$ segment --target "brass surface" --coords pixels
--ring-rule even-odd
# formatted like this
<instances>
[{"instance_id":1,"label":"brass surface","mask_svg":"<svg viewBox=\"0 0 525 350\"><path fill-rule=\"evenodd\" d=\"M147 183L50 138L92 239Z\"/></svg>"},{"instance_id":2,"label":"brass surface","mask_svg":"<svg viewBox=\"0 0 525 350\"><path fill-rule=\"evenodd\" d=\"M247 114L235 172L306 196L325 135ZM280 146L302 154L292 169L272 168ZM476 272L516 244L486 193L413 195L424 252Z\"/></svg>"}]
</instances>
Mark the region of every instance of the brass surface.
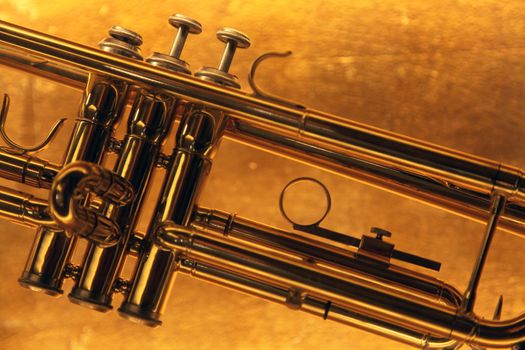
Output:
<instances>
[{"instance_id":1,"label":"brass surface","mask_svg":"<svg viewBox=\"0 0 525 350\"><path fill-rule=\"evenodd\" d=\"M132 285L125 301L119 309L119 313L125 317L135 319L152 326L161 324L161 314L166 313L166 306L169 299L171 287L175 279L174 269L177 265L176 253L170 250L162 249L155 241L155 234L159 225L166 221L171 221L179 225L189 226L192 216L193 208L198 202L211 170L214 156L217 152L221 142L227 119L221 111L207 109L201 106L188 103L180 120L176 135L175 144L170 165L161 190L161 194L154 215L144 239L144 248L138 257L137 266L131 278Z\"/></svg>"},{"instance_id":2,"label":"brass surface","mask_svg":"<svg viewBox=\"0 0 525 350\"><path fill-rule=\"evenodd\" d=\"M129 2L119 4L59 2L8 1L0 6L1 19L94 46L113 23L128 26L142 34L145 40L144 51L167 50L172 39L164 19L173 12L180 12L198 19L205 26L203 35L189 44L183 55L194 71L202 65L214 65L219 59L221 44L214 40L214 30L223 25L235 27L249 34L254 44L250 50L238 54L231 71L244 78L251 60L265 51L290 48L297 56L272 65L268 63L258 74L258 83L273 92L319 109L415 137L522 167L525 154L520 142L523 138L524 26L523 5L517 1L505 3L464 1L386 2L272 2L271 6L264 2L245 3L240 1L205 3L182 2L152 5ZM343 348L366 349L374 347L398 349L404 346L339 325L332 324L253 299L181 277L176 281L162 329L151 330L79 308L74 310L65 299L58 301L20 289L15 283L33 235L33 231L3 224L8 237L0 249L4 283L0 292L5 304L0 310L0 344L4 348L171 348ZM370 226L380 226L393 231L395 244L444 263L439 277L464 288L481 238L482 227L439 211L234 144L225 142L217 157L209 184L203 195L203 204L238 212L247 217L284 227L289 225L279 217L277 202L279 191L293 177L309 175L322 179L333 193L333 209L325 224L331 228L361 234ZM68 114L75 116L80 94L2 67L0 86L12 96L12 111L9 130L23 144L33 144L45 134L53 120ZM524 259L520 250L521 238L497 234L480 287L476 311L490 318L499 294L505 294L504 317L513 316L523 310L521 266ZM46 155L62 154L53 145Z\"/></svg>"}]
</instances>

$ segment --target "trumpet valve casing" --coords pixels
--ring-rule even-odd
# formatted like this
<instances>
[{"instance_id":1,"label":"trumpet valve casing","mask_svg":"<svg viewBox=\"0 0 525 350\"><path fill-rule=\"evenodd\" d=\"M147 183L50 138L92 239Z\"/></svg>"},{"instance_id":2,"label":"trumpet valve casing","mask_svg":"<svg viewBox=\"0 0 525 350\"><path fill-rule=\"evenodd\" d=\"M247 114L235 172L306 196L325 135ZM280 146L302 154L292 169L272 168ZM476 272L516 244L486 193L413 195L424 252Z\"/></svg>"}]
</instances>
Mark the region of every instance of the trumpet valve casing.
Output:
<instances>
[{"instance_id":1,"label":"trumpet valve casing","mask_svg":"<svg viewBox=\"0 0 525 350\"><path fill-rule=\"evenodd\" d=\"M66 165L80 160L97 164L101 162L104 156L108 142L120 118L127 101L129 90L129 84L109 77L91 74L85 88L79 113L64 158L63 164ZM76 240L75 236L68 236L63 231L49 227L43 226L39 228L19 283L23 286L42 291L52 295L62 294L62 286L66 266L73 252ZM133 36L132 32L119 27L110 29L110 38L101 43L101 47L105 50L117 54L121 53L120 49L113 50L120 41L122 47L130 46L137 47L121 40L126 39L126 35ZM110 40L115 45L108 47L104 46L105 41ZM132 40L131 44L140 44L138 39Z\"/></svg>"}]
</instances>

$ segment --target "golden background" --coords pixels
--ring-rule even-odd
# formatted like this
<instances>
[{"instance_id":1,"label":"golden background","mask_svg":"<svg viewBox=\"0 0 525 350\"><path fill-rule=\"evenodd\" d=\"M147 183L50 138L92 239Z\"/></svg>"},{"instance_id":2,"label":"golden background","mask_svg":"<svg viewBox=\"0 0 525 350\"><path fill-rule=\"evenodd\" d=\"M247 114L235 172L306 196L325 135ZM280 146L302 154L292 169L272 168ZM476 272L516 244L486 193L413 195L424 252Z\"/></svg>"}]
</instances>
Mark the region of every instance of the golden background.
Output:
<instances>
[{"instance_id":1,"label":"golden background","mask_svg":"<svg viewBox=\"0 0 525 350\"><path fill-rule=\"evenodd\" d=\"M109 26L116 24L133 29L144 37L143 53L146 57L154 51L167 52L176 33L167 23L168 15L178 12L199 20L205 29L201 36L191 36L182 55L194 70L203 65L217 65L224 45L215 39L215 30L224 25L246 32L252 38L252 48L237 52L232 69L245 82L250 63L260 54L274 50L293 50L294 56L282 61L264 64L258 75L258 83L269 91L316 108L404 134L525 168L525 96L525 4L522 0L500 1L471 0L373 1L312 0L308 1L99 1L3 0L0 4L0 19L93 46L105 36ZM17 283L33 239L34 230L2 222L0 253L0 349L267 349L403 349L407 346L370 334L181 276L176 280L162 328L151 329L122 320L116 313L101 314L69 303L66 297L55 299L19 287ZM437 276L464 290L473 264L482 231L482 226L392 195L229 142L223 143L201 203L274 225L289 227L278 213L277 198L286 182L298 176L313 176L323 181L332 192L333 208L323 226L360 236L372 225L391 230L398 248L443 262L442 271ZM7 131L25 145L34 143L44 136L54 119L64 116L75 117L81 93L2 67L0 71L0 93L8 92L13 100ZM513 316L525 309L525 242L516 236L497 234L481 285L476 312L490 318L499 295L505 296L503 317ZM68 127L44 156L60 162ZM121 297L117 296L113 306L118 307ZM66 294L72 282L65 283ZM151 196L149 209L156 200Z\"/></svg>"}]
</instances>

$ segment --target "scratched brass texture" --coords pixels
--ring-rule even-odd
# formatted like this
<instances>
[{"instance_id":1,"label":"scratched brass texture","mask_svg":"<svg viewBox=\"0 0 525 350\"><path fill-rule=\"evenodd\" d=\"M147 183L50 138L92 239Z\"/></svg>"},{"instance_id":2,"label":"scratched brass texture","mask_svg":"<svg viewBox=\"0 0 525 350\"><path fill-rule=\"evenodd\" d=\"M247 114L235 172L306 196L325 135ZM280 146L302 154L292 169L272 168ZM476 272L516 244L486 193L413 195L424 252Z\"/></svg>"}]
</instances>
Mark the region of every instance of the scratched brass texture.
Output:
<instances>
[{"instance_id":1,"label":"scratched brass texture","mask_svg":"<svg viewBox=\"0 0 525 350\"><path fill-rule=\"evenodd\" d=\"M204 25L204 34L189 39L183 55L193 69L218 63L222 47L213 34L220 26L230 26L246 32L254 42L251 49L238 52L231 70L240 76L246 89L246 76L252 59L269 50L293 50L294 57L278 62L264 64L258 75L259 84L272 92L317 108L376 126L525 168L525 39L525 3L521 0L495 1L476 0L286 1L133 1L106 2L101 0L81 1L4 0L0 2L0 19L94 46L115 23L143 34L145 57L155 51L167 52L175 34L166 17L177 11L197 19ZM102 314L71 304L66 297L55 299L22 288L17 285L35 231L2 222L0 238L0 349L196 349L406 349L402 344L185 277L178 277L161 328L151 329L122 320L116 313ZM201 203L271 224L288 227L278 212L277 197L287 181L300 176L313 176L323 181L332 192L333 208L323 226L360 236L372 225L391 230L397 247L444 263L438 276L462 289L466 286L483 227L435 209L227 141L223 143ZM80 93L0 66L0 92L8 92L13 100L7 128L13 138L28 145L40 140L57 117L75 117ZM477 312L490 318L499 294L505 295L503 318L525 311L525 240L499 232L481 282ZM65 128L54 145L41 155L59 162L69 129ZM150 211L156 197L148 199ZM122 298L116 297L114 305L118 306ZM66 294L72 283L66 282Z\"/></svg>"}]
</instances>

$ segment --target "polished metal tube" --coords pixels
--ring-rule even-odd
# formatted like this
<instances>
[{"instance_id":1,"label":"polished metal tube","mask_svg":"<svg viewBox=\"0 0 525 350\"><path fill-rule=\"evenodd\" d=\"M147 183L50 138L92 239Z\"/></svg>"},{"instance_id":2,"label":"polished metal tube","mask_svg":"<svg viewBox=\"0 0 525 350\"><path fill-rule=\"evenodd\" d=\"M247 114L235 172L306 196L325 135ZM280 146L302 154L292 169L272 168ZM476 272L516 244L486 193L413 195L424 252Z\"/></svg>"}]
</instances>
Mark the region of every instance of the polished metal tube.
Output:
<instances>
[{"instance_id":1,"label":"polished metal tube","mask_svg":"<svg viewBox=\"0 0 525 350\"><path fill-rule=\"evenodd\" d=\"M297 281L293 282L287 276L300 270L300 277L316 286L310 285L316 292L323 293L331 288L338 288L344 285L379 291L394 298L409 300L452 312L459 307L458 300L444 299L440 296L421 293L412 287L398 283L394 284L387 279L371 279L365 271L350 268L344 269L337 269L325 264L318 264L303 260L278 250L269 251L265 246L255 246L245 240L235 240L219 235L209 235L209 233L193 232L184 227L166 221L156 232L157 243L162 247L175 249L175 254L191 259L205 257L210 264L246 274L258 279L273 283L277 283L283 287L297 286ZM260 262L266 264L271 261L272 266L266 265L260 270L256 265ZM330 287L321 287L325 284L335 284ZM356 258L349 254L348 260Z\"/></svg>"},{"instance_id":2,"label":"polished metal tube","mask_svg":"<svg viewBox=\"0 0 525 350\"><path fill-rule=\"evenodd\" d=\"M85 71L67 67L62 64L58 64L40 59L34 56L30 56L7 47L0 47L0 63L13 68L29 72L34 75L49 79L67 86L81 90L83 90L88 81L88 75Z\"/></svg>"},{"instance_id":3,"label":"polished metal tube","mask_svg":"<svg viewBox=\"0 0 525 350\"><path fill-rule=\"evenodd\" d=\"M156 164L160 149L170 128L176 109L177 101L171 97L153 94L147 91L139 91L129 117L127 129L113 173L127 181L135 193L133 200L129 205L118 207L111 205L103 207L102 213L111 220L120 233L119 241L111 247L105 247L95 242L89 243L84 256L82 266L82 271L69 297L71 301L93 308L99 311L108 311L112 308L111 304L114 284L120 273L125 261L127 248L129 239L134 230L144 195L147 191L152 171Z\"/></svg>"},{"instance_id":4,"label":"polished metal tube","mask_svg":"<svg viewBox=\"0 0 525 350\"><path fill-rule=\"evenodd\" d=\"M150 225L131 290L120 310L123 315L157 325L173 278L173 267L185 260L228 274L234 279L244 278L264 289L268 286L287 291L286 303L291 307L319 311L319 306L325 305L325 315L356 313L378 327L386 324L391 331L403 333L430 334L437 339L448 339L485 346L502 347L525 341L525 316L505 321L483 321L458 307L455 292L442 299L433 281L423 279L415 297L408 288L417 276L393 270L386 275L391 285L382 282L380 272L371 281L367 270L342 262L336 247L321 246L319 252L311 252L304 239L289 240L277 231L230 218L222 222L223 214L211 213L201 219L215 222L193 223L195 228L209 230L206 234L190 232L191 215L203 182L210 168L210 160L223 133L227 114L237 121L228 132L232 138L325 168L479 221L488 217L488 199L495 193L508 200L501 221L503 229L520 234L525 233L525 196L523 172L519 169L416 140L317 111L265 99L100 51L0 21L0 61L10 61L15 68L30 65L26 70L36 72L63 83L82 82L82 74L88 74L87 87L79 119L63 164L82 159L100 161L113 127L129 97L128 88L130 84L188 101L200 109L182 121L177 146L159 203L159 213ZM64 267L75 243L50 226L40 228L21 283L56 294L60 293ZM31 223L34 213L46 212L36 201L6 192L6 217ZM29 182L33 185L45 184L48 174L41 176L42 164L26 163L34 166ZM73 215L66 211L61 224L78 215L79 204L73 204ZM7 170L7 177L24 180L19 170ZM203 149L195 150L195 138L211 143ZM108 254L119 266L122 254ZM106 215L119 211L114 208L107 207ZM309 260L313 255L318 261Z\"/></svg>"},{"instance_id":5,"label":"polished metal tube","mask_svg":"<svg viewBox=\"0 0 525 350\"><path fill-rule=\"evenodd\" d=\"M484 224L488 217L488 211L490 207L490 196L477 196L472 193L457 190L433 179L419 176L367 162L317 146L312 145L293 138L273 133L250 125L242 121L238 120L226 130L225 138L268 152L323 169L342 176L428 204L475 221ZM13 50L0 49L0 62L7 65L59 82L71 87L82 89L87 80L87 74L80 70L75 70L64 65L60 65L20 54ZM520 205L510 205L502 216L499 223L499 229L517 234L522 234L524 229L523 224L525 220L525 208Z\"/></svg>"},{"instance_id":6,"label":"polished metal tube","mask_svg":"<svg viewBox=\"0 0 525 350\"><path fill-rule=\"evenodd\" d=\"M266 256L262 252L230 244L226 238L211 237L207 235L189 231L183 227L166 222L157 232L157 241L160 245L174 250L174 254L199 264L209 265L219 269L287 289L292 296L289 300L292 306L301 307L305 297L311 297L346 309L372 319L380 323L385 322L416 332L439 338L453 339L460 342L490 347L508 347L525 340L525 316L520 316L511 320L499 321L490 321L476 318L473 314L461 314L459 306L453 307L446 305L424 301L397 293L393 293L386 288L376 289L328 274L321 269L312 269L302 262L287 261L282 257Z\"/></svg>"},{"instance_id":7,"label":"polished metal tube","mask_svg":"<svg viewBox=\"0 0 525 350\"><path fill-rule=\"evenodd\" d=\"M16 154L0 148L0 177L39 188L44 188L49 189L54 178L60 169L58 165L52 164L45 160L35 157L23 154Z\"/></svg>"},{"instance_id":8,"label":"polished metal tube","mask_svg":"<svg viewBox=\"0 0 525 350\"><path fill-rule=\"evenodd\" d=\"M124 317L151 326L157 326L161 324L160 318L166 305L171 285L175 277L174 270L175 257L172 251L165 249L157 244L153 238L159 224L167 220L173 221L180 225L188 225L191 219L192 211L210 171L213 157L220 143L226 123L226 118L220 111L205 109L201 106L188 104L177 130L175 147L170 164L170 168L164 180L161 196L156 209L145 239L145 248L141 253L134 273L132 278L133 282L130 292L118 312Z\"/></svg>"},{"instance_id":9,"label":"polished metal tube","mask_svg":"<svg viewBox=\"0 0 525 350\"><path fill-rule=\"evenodd\" d=\"M38 199L29 194L12 190L4 187L0 187L0 217L17 224L32 227L48 227L50 231L55 224L47 209L48 205L47 200ZM50 295L57 295L61 293L60 289L49 287L56 284L56 280L49 278L50 274L42 272L47 272L55 270L53 276L58 275L57 269L61 266L55 259L43 259L36 265L34 270L35 274L27 274L25 279L21 279L20 283L25 287L35 290L44 292ZM57 246L64 242L63 236L52 236L51 240L41 239L34 240L39 244L46 246L53 244ZM41 247L33 247L32 252L44 251ZM35 257L30 255L27 261L34 261ZM37 234L39 237L42 232L40 228ZM33 276L44 276L36 278ZM55 227L54 231L59 231ZM36 274L41 273L41 275Z\"/></svg>"},{"instance_id":10,"label":"polished metal tube","mask_svg":"<svg viewBox=\"0 0 525 350\"><path fill-rule=\"evenodd\" d=\"M505 207L506 199L503 195L496 194L493 199L493 203L490 211L491 215L487 223L476 261L474 265L468 285L464 295L462 306L462 312L467 314L473 311L477 295L477 291L482 274L498 224L499 219Z\"/></svg>"},{"instance_id":11,"label":"polished metal tube","mask_svg":"<svg viewBox=\"0 0 525 350\"><path fill-rule=\"evenodd\" d=\"M350 278L361 278L365 275L378 277L375 279L367 279L366 284L370 286L375 284L377 288L389 288L405 294L417 290L419 297L426 298L430 301L443 303L454 306L460 306L462 298L461 293L453 287L435 278L391 264L390 266L376 265L356 258L356 253L349 247L338 247L259 223L225 212L201 207L195 210L191 226L200 232L204 232L213 237L227 237L229 243L233 245L237 243L244 247L252 247L270 256L288 256L297 261L308 261L312 265L345 275Z\"/></svg>"},{"instance_id":12,"label":"polished metal tube","mask_svg":"<svg viewBox=\"0 0 525 350\"><path fill-rule=\"evenodd\" d=\"M101 162L107 147L109 140L126 104L130 85L111 78L90 75L83 96L78 118L76 122L64 156L63 164L66 165L80 160L97 164ZM61 288L64 276L64 270L76 243L76 238L68 235L64 232L51 227L42 227L38 231L21 278L19 280L22 286L28 286L33 285L40 290L46 290L46 284L50 293L62 293Z\"/></svg>"},{"instance_id":13,"label":"polished metal tube","mask_svg":"<svg viewBox=\"0 0 525 350\"><path fill-rule=\"evenodd\" d=\"M41 225L55 225L54 221L48 212L48 204L46 200L39 199L30 194L17 191L1 186L0 187L0 217L14 223L32 227L35 227Z\"/></svg>"},{"instance_id":14,"label":"polished metal tube","mask_svg":"<svg viewBox=\"0 0 525 350\"><path fill-rule=\"evenodd\" d=\"M453 349L457 342L452 340L433 338L427 335L414 332L387 322L379 322L373 318L361 315L344 308L305 295L299 309L295 307L292 309L303 311L321 317L326 320L331 320L365 330L422 349ZM219 268L189 260L183 260L178 263L177 272L190 275L191 277L254 296L292 308L290 304L290 294L289 290L250 278L223 270Z\"/></svg>"},{"instance_id":15,"label":"polished metal tube","mask_svg":"<svg viewBox=\"0 0 525 350\"><path fill-rule=\"evenodd\" d=\"M490 196L468 191L460 191L456 188L434 179L386 167L365 161L318 146L301 141L294 138L276 134L260 128L254 127L242 121L237 121L226 130L226 138L254 148L325 170L330 172L404 197L413 199L426 204L483 224L488 220L491 203ZM518 235L522 235L525 231L525 207L520 204L510 204L502 215L498 224L498 229Z\"/></svg>"},{"instance_id":16,"label":"polished metal tube","mask_svg":"<svg viewBox=\"0 0 525 350\"><path fill-rule=\"evenodd\" d=\"M417 196L418 189L406 190L408 184L386 181L379 185L406 196L412 196L432 205L446 207L448 202L455 204L449 210L454 213L479 220L487 213L486 200L495 189L506 195L511 206L520 214L508 219L507 229L520 234L525 233L525 222L521 216L524 211L521 203L525 197L523 189L523 176L521 170L492 161L448 149L347 120L343 118L316 111L292 107L248 95L242 92L222 87L191 77L158 69L139 62L135 62L63 40L6 23L0 22L0 39L8 48L32 54L55 64L63 64L72 69L104 74L141 85L152 87L191 101L205 104L224 111L233 117L244 121L247 125L299 142L379 167L387 168L399 173L409 174L414 178L424 179L424 185L431 184L441 190L425 195L427 188L423 186L423 195ZM469 192L469 197L460 195Z\"/></svg>"}]
</instances>

